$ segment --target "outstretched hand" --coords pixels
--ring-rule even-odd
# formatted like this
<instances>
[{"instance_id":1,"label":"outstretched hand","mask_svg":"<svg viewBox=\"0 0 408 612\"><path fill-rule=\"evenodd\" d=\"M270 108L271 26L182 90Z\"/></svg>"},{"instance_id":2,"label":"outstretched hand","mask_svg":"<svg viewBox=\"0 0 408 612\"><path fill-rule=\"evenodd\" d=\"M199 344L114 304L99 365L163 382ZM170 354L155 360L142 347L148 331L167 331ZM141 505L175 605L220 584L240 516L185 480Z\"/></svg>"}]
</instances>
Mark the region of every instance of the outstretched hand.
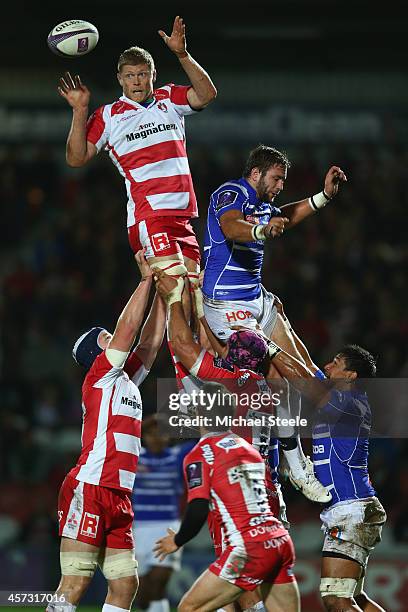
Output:
<instances>
[{"instance_id":1,"label":"outstretched hand","mask_svg":"<svg viewBox=\"0 0 408 612\"><path fill-rule=\"evenodd\" d=\"M79 75L72 76L69 72L65 72L64 77L60 77L60 84L57 89L60 95L65 98L72 108L88 108L90 97L90 92L87 87L83 84Z\"/></svg>"},{"instance_id":2,"label":"outstretched hand","mask_svg":"<svg viewBox=\"0 0 408 612\"><path fill-rule=\"evenodd\" d=\"M167 528L168 535L156 541L154 548L153 547L154 556L160 560L158 561L163 561L167 555L177 551L178 547L175 543L174 538L176 533L172 528Z\"/></svg>"},{"instance_id":3,"label":"outstretched hand","mask_svg":"<svg viewBox=\"0 0 408 612\"><path fill-rule=\"evenodd\" d=\"M324 189L325 194L330 198L332 198L338 193L339 187L339 183L347 181L347 177L340 167L336 166L332 166L327 173L325 178Z\"/></svg>"},{"instance_id":4,"label":"outstretched hand","mask_svg":"<svg viewBox=\"0 0 408 612\"><path fill-rule=\"evenodd\" d=\"M162 30L158 30L159 34L162 38L171 51L177 55L182 57L187 55L186 44L185 27L182 17L176 16L174 21L171 35L169 36Z\"/></svg>"}]
</instances>

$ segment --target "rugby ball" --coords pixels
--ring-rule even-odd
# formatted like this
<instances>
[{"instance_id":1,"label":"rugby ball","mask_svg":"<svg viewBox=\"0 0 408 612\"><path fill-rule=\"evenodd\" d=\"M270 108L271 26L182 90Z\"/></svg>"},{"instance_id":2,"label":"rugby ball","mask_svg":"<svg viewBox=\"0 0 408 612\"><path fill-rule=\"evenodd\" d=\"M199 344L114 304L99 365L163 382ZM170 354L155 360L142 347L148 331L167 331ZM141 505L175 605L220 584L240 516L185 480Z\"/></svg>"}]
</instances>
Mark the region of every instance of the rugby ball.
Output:
<instances>
[{"instance_id":1,"label":"rugby ball","mask_svg":"<svg viewBox=\"0 0 408 612\"><path fill-rule=\"evenodd\" d=\"M67 57L75 57L87 54L95 48L99 38L99 34L97 28L92 24L86 21L74 19L65 21L57 25L52 29L47 38L47 44L51 51L60 56Z\"/></svg>"}]
</instances>

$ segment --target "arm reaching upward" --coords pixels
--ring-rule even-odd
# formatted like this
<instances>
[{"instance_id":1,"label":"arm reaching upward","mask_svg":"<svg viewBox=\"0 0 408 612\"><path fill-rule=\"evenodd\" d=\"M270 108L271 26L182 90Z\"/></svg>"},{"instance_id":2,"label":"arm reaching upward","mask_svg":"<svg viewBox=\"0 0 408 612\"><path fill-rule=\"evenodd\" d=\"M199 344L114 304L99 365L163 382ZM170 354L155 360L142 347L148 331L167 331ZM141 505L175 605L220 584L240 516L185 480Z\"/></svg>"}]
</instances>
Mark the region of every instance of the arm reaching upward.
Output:
<instances>
[{"instance_id":1,"label":"arm reaching upward","mask_svg":"<svg viewBox=\"0 0 408 612\"><path fill-rule=\"evenodd\" d=\"M70 72L66 72L64 76L60 78L60 84L58 88L59 94L66 100L73 110L73 116L70 131L68 135L66 149L66 159L69 166L78 167L85 165L97 152L96 146L87 140L87 129L88 109L90 97L90 92L86 86L82 83L79 75L72 77Z\"/></svg>"},{"instance_id":2,"label":"arm reaching upward","mask_svg":"<svg viewBox=\"0 0 408 612\"><path fill-rule=\"evenodd\" d=\"M143 266L143 262L140 260L144 257L141 250L134 256L137 262L142 275L142 279L126 305L118 319L114 333L110 340L108 348L125 353L129 352L133 344L141 326L148 301L150 291L152 282L152 276L148 265Z\"/></svg>"},{"instance_id":3,"label":"arm reaching upward","mask_svg":"<svg viewBox=\"0 0 408 612\"><path fill-rule=\"evenodd\" d=\"M221 357L225 357L228 351L228 350L225 344L222 344L212 331L208 324L204 314L202 292L199 286L195 285L192 285L194 300L193 304L196 316L203 326L206 334L207 338L211 345L211 347L216 354Z\"/></svg>"},{"instance_id":4,"label":"arm reaching upward","mask_svg":"<svg viewBox=\"0 0 408 612\"><path fill-rule=\"evenodd\" d=\"M190 327L187 322L182 305L182 294L184 287L184 282L183 278L177 278L168 276L165 272L157 268L153 268L153 273L156 283L157 291L166 302L168 310L168 329L169 337L174 353L182 363L186 369L190 370L196 362L203 348L194 340Z\"/></svg>"},{"instance_id":5,"label":"arm reaching upward","mask_svg":"<svg viewBox=\"0 0 408 612\"><path fill-rule=\"evenodd\" d=\"M181 17L176 16L173 25L172 34L169 36L162 30L157 31L168 47L178 58L182 67L189 78L192 86L187 95L190 106L195 110L199 110L207 106L217 95L217 91L211 79L207 73L191 56L187 51L185 29L185 25Z\"/></svg>"},{"instance_id":6,"label":"arm reaching upward","mask_svg":"<svg viewBox=\"0 0 408 612\"><path fill-rule=\"evenodd\" d=\"M325 206L338 193L340 182L347 182L347 177L340 167L336 166L332 166L328 171L325 177L324 188L320 193L300 201L287 204L281 207L282 212L289 218L289 222L286 228L290 228L299 223Z\"/></svg>"},{"instance_id":7,"label":"arm reaching upward","mask_svg":"<svg viewBox=\"0 0 408 612\"><path fill-rule=\"evenodd\" d=\"M139 341L136 347L135 351L146 369L150 370L156 358L158 352L162 344L163 340L166 322L166 307L162 298L156 292L150 312L143 326Z\"/></svg>"}]
</instances>

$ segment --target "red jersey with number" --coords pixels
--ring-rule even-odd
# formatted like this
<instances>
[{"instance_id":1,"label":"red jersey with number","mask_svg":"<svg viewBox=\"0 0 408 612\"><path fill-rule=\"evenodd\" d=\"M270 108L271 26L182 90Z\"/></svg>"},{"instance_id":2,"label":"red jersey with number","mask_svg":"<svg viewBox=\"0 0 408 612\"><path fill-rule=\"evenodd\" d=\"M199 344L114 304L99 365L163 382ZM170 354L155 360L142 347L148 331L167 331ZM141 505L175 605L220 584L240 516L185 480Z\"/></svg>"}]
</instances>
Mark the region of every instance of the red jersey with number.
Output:
<instances>
[{"instance_id":1,"label":"red jersey with number","mask_svg":"<svg viewBox=\"0 0 408 612\"><path fill-rule=\"evenodd\" d=\"M190 87L167 84L153 92L153 101L146 107L124 96L115 102L98 108L88 120L87 131L87 140L95 145L98 151L105 147L111 159L125 180L128 198L127 213L127 226L131 227L138 222L152 217L169 216L179 216L190 218L197 216L197 204L187 157L184 117L195 112L188 103L187 94Z\"/></svg>"},{"instance_id":2,"label":"red jersey with number","mask_svg":"<svg viewBox=\"0 0 408 612\"><path fill-rule=\"evenodd\" d=\"M257 450L245 440L231 432L223 434L209 434L203 437L184 459L184 470L188 493L188 502L198 498L210 500L210 523L217 523L221 528L224 545L244 547L246 543L261 542L286 535L287 531L273 515L270 508L266 490L265 473L265 463Z\"/></svg>"},{"instance_id":3,"label":"red jersey with number","mask_svg":"<svg viewBox=\"0 0 408 612\"><path fill-rule=\"evenodd\" d=\"M142 403L138 386L144 379L148 373L135 352L131 353L123 368L113 367L103 351L95 360L85 378L82 388L83 425L82 430L82 450L76 466L68 474L82 482L132 492L141 445L140 440L141 435Z\"/></svg>"}]
</instances>

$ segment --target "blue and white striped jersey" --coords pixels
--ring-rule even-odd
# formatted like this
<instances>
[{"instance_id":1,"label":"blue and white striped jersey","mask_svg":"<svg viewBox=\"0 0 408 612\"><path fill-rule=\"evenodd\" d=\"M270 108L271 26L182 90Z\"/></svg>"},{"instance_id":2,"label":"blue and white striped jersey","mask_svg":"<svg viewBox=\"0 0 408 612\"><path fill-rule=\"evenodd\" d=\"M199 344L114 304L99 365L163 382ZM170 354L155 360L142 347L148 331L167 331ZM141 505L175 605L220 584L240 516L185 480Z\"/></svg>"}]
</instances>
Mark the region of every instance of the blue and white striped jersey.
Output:
<instances>
[{"instance_id":1,"label":"blue and white striped jersey","mask_svg":"<svg viewBox=\"0 0 408 612\"><path fill-rule=\"evenodd\" d=\"M142 447L139 458L138 468L132 495L132 504L135 515L135 521L167 521L177 520L180 516L180 503L184 490L183 460L185 456L195 445L195 441L189 441L182 444L166 448L161 454L155 454Z\"/></svg>"},{"instance_id":2,"label":"blue and white striped jersey","mask_svg":"<svg viewBox=\"0 0 408 612\"><path fill-rule=\"evenodd\" d=\"M315 473L322 484L329 489L332 495L331 505L342 501L366 498L377 494L371 484L368 471L369 434L371 427L371 412L367 396L364 392L353 389L348 391L332 390L329 402L318 410L312 436L313 440L313 461Z\"/></svg>"},{"instance_id":3,"label":"blue and white striped jersey","mask_svg":"<svg viewBox=\"0 0 408 612\"><path fill-rule=\"evenodd\" d=\"M266 224L270 221L271 217L281 215L281 210L273 206L268 202L263 202L258 199L255 189L243 178L224 183L211 195L204 241L204 257L205 267L203 287L203 292L206 297L217 300L251 300L259 297L261 290L261 271L264 253L264 242L259 241L243 243L227 240L220 226L220 218L225 212L235 209L242 212L246 221L255 224L259 223Z\"/></svg>"}]
</instances>

